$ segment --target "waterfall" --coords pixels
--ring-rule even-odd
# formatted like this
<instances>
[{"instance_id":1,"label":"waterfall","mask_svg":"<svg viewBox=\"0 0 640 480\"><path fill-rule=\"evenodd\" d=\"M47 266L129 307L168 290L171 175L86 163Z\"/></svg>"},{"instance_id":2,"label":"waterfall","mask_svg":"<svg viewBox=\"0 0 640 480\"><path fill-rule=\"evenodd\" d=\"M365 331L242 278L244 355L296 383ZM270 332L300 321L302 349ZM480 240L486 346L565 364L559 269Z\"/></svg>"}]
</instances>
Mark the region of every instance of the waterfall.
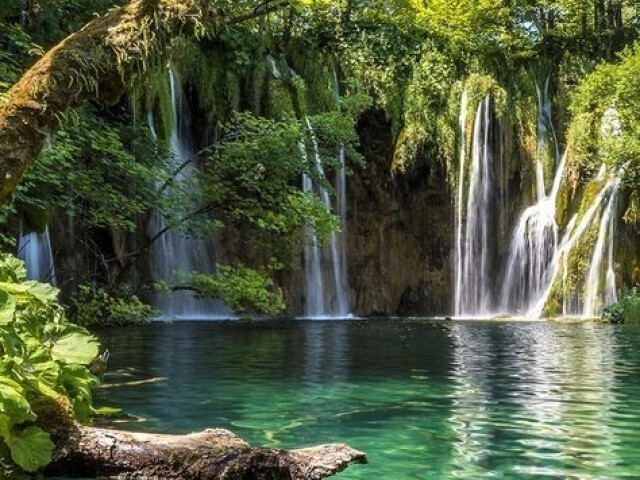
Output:
<instances>
[{"instance_id":1,"label":"waterfall","mask_svg":"<svg viewBox=\"0 0 640 480\"><path fill-rule=\"evenodd\" d=\"M544 291L546 287L549 265L555 256L559 243L559 228L555 220L556 201L564 173L566 158L566 153L562 158L556 172L552 189L547 197L543 184L542 189L543 195L536 204L527 208L520 217L511 240L501 295L501 310L505 312L520 313L528 311Z\"/></svg>"},{"instance_id":2,"label":"waterfall","mask_svg":"<svg viewBox=\"0 0 640 480\"><path fill-rule=\"evenodd\" d=\"M462 255L463 209L464 195L464 176L466 157L466 129L468 100L466 88L461 95L461 99L459 121L459 136L460 134L459 144L460 153L459 164L458 191L456 209L456 227L455 250L455 262L456 266L455 281L455 292L454 309L456 316L462 313L462 264L463 260Z\"/></svg>"},{"instance_id":3,"label":"waterfall","mask_svg":"<svg viewBox=\"0 0 640 480\"><path fill-rule=\"evenodd\" d=\"M336 237L337 249L336 255L338 264L335 270L338 311L339 316L345 317L350 315L349 287L347 277L347 247L346 243L347 227L347 185L346 162L346 153L344 145L340 145L338 152L338 168L335 174L335 187L337 200L336 209L340 220L341 232L335 233ZM334 84L334 92L338 111L341 110L341 100L340 87L337 69L334 64L333 70Z\"/></svg>"},{"instance_id":4,"label":"waterfall","mask_svg":"<svg viewBox=\"0 0 640 480\"><path fill-rule=\"evenodd\" d=\"M20 235L18 243L18 257L24 261L27 272L27 278L31 280L36 280L42 282L47 282L55 286L57 283L55 270L53 253L48 226L41 232L32 231L27 233L24 232L23 223L21 219L20 226Z\"/></svg>"},{"instance_id":5,"label":"waterfall","mask_svg":"<svg viewBox=\"0 0 640 480\"><path fill-rule=\"evenodd\" d=\"M563 180L567 154L560 156L555 130L553 125L549 92L550 76L547 76L543 91L536 85L538 111L537 122L536 178L537 203L525 209L519 219L513 234L508 253L500 302L500 309L504 312L520 314L530 310L546 289L549 265L555 256L559 243L559 228L556 221L556 200ZM554 146L556 170L550 194L546 191L543 161L545 148L548 141L552 141Z\"/></svg>"},{"instance_id":6,"label":"waterfall","mask_svg":"<svg viewBox=\"0 0 640 480\"><path fill-rule=\"evenodd\" d=\"M456 284L455 300L455 316L474 315L485 315L490 313L491 291L491 281L490 277L491 259L489 242L493 240L491 235L492 209L492 201L494 185L492 170L492 154L490 146L491 137L490 95L478 105L474 122L471 165L468 183L468 193L465 212L461 212L464 205L460 192L463 188L465 155L461 153L458 212L458 236L456 257L459 268ZM461 113L461 127L466 118L466 94L463 93L462 104L465 111Z\"/></svg>"},{"instance_id":7,"label":"waterfall","mask_svg":"<svg viewBox=\"0 0 640 480\"><path fill-rule=\"evenodd\" d=\"M605 290L604 299L605 305L610 305L617 302L617 291L613 256L614 256L615 220L615 216L612 211L610 218L609 234L608 245L608 260L605 281Z\"/></svg>"},{"instance_id":8,"label":"waterfall","mask_svg":"<svg viewBox=\"0 0 640 480\"><path fill-rule=\"evenodd\" d=\"M317 235L313 226L308 226L307 231L307 240L304 253L305 263L305 289L306 293L305 316L312 318L335 317L344 317L349 315L349 309L345 271L345 253L341 235L335 232L330 234L328 247L323 248L319 245ZM321 182L326 178L320 154L317 137L309 118L305 118L306 126L311 140L312 154L310 161L305 142L300 142L300 148L301 154L307 163L311 161L319 182L315 182L310 175L303 175L302 187L305 193L317 193L328 211L333 211L331 196ZM343 225L346 217L346 175L343 168L337 174L336 188L337 192L337 210ZM341 161L344 160L344 149L340 148Z\"/></svg>"},{"instance_id":9,"label":"waterfall","mask_svg":"<svg viewBox=\"0 0 640 480\"><path fill-rule=\"evenodd\" d=\"M582 315L585 317L594 317L601 312L601 307L598 303L601 291L600 286L600 281L602 272L605 249L608 251L608 264L605 276L605 287L601 297L605 304L614 302L616 297L615 276L613 269L613 241L614 217L618 187L618 183L614 182L606 207L602 214L593 256L591 260L585 295Z\"/></svg>"},{"instance_id":10,"label":"waterfall","mask_svg":"<svg viewBox=\"0 0 640 480\"><path fill-rule=\"evenodd\" d=\"M575 227L568 229L550 264L545 290L540 297L536 299L532 299L531 306L527 312L527 316L533 318L540 318L549 299L556 279L562 265L564 271L562 276L566 279L567 264L566 259L573 247L582 236L592 225L597 213L602 205L605 198L609 195L615 193L619 181L617 177L605 184L598 193L591 204ZM572 315L576 313L571 307L563 313L566 315ZM562 294L566 297L566 292Z\"/></svg>"},{"instance_id":11,"label":"waterfall","mask_svg":"<svg viewBox=\"0 0 640 480\"><path fill-rule=\"evenodd\" d=\"M517 220L507 251L502 260L502 280L498 300L493 305L491 255L493 251L491 229L493 219L491 210L497 208L497 202L492 202L492 191L498 188L492 177L490 139L489 98L485 99L478 107L473 125L472 159L467 167L467 92L463 92L460 103L459 129L460 133L460 147L455 236L455 316L489 316L494 308L502 313L539 318L548 302L557 280L562 283L562 315L578 315L589 317L597 315L602 305L614 302L616 298L616 289L613 254L614 246L615 209L620 173L607 181L607 170L604 164L593 181L605 183L582 216L575 215L562 232L556 220L557 201L564 179L568 153L561 154L552 118L550 87L551 76L547 76L543 87L536 86L537 108L537 135L535 165L535 203L525 208ZM569 256L573 247L599 218L598 234L588 267L589 271L584 286L570 285L569 268ZM610 109L603 120L603 134L619 135L620 127L615 111ZM545 184L545 167L550 163L555 170L550 188ZM505 178L499 178L504 190ZM500 174L505 175L505 169L501 166Z\"/></svg>"},{"instance_id":12,"label":"waterfall","mask_svg":"<svg viewBox=\"0 0 640 480\"><path fill-rule=\"evenodd\" d=\"M305 298L304 315L308 318L344 318L350 316L350 305L348 292L346 243L347 207L347 198L346 193L347 183L345 161L345 148L341 145L337 151L339 167L336 171L334 185L336 196L335 207L332 203L331 196L325 187L326 177L319 149L318 140L309 118L305 116L305 126L311 141L311 160L308 151L308 144L303 140L299 142L300 153L306 164L311 164L317 180L304 173L302 177L302 188L304 192L318 195L329 212L335 212L340 220L341 232L331 232L328 247L319 246L317 233L313 225L308 225L305 230L304 264L305 286ZM283 73L274 57L267 54L266 59L267 66L273 77L280 81L297 76L296 72L287 66ZM340 95L337 71L334 64L333 69L335 101L340 111Z\"/></svg>"},{"instance_id":13,"label":"waterfall","mask_svg":"<svg viewBox=\"0 0 640 480\"><path fill-rule=\"evenodd\" d=\"M177 272L190 273L196 271L207 273L215 273L215 252L210 243L203 239L193 238L173 229L169 229L152 243L150 252L152 276L155 281L175 281ZM174 172L176 182L185 182L190 181L195 170L192 162L195 158L188 133L189 113L184 104L180 80L177 73L173 68L169 72L172 111L169 143L171 154L169 169ZM227 318L229 315L222 302L210 299L199 299L190 291L178 291L169 296L161 293L154 296L152 306L161 311L162 318L181 318L188 319L211 318ZM167 228L165 221L159 213L154 213L149 220L148 231L150 239ZM150 111L148 115L149 128L153 136L157 139L153 115ZM168 187L164 193L169 196L172 190ZM162 188L159 183L156 188Z\"/></svg>"}]
</instances>

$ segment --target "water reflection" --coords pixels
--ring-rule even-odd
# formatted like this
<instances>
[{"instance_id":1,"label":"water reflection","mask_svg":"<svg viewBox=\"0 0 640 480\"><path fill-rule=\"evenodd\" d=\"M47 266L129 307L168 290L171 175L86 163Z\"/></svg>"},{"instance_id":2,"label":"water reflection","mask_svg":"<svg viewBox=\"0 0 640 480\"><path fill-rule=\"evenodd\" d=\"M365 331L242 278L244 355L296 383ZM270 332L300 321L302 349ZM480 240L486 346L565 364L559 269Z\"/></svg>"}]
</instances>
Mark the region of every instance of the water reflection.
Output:
<instances>
[{"instance_id":1,"label":"water reflection","mask_svg":"<svg viewBox=\"0 0 640 480\"><path fill-rule=\"evenodd\" d=\"M458 323L451 330L455 348L453 367L454 398L449 422L454 436L451 464L452 477L468 478L498 471L515 475L566 475L579 470L582 478L602 478L603 469L609 471L621 463L616 450L613 411L621 402L616 398L615 347L610 329L590 324L565 327L530 324L492 326Z\"/></svg>"},{"instance_id":2,"label":"water reflection","mask_svg":"<svg viewBox=\"0 0 640 480\"><path fill-rule=\"evenodd\" d=\"M325 378L335 381L344 381L348 375L348 360L347 353L349 348L346 324L334 324L327 322L312 321L308 323L304 329L304 342L302 346L304 353L304 377L307 384L315 385Z\"/></svg>"},{"instance_id":3,"label":"water reflection","mask_svg":"<svg viewBox=\"0 0 640 480\"><path fill-rule=\"evenodd\" d=\"M640 445L640 329L583 324L574 325L519 322L434 322L409 320L320 322L210 323L155 325L148 328L109 331L103 336L112 353L111 369L131 379L165 376L167 381L105 390L99 397L147 420L127 428L181 432L213 426L227 427L253 442L285 448L334 441L347 442L368 453L371 464L341 473L341 479L508 478L631 478L639 473L636 460Z\"/></svg>"}]
</instances>

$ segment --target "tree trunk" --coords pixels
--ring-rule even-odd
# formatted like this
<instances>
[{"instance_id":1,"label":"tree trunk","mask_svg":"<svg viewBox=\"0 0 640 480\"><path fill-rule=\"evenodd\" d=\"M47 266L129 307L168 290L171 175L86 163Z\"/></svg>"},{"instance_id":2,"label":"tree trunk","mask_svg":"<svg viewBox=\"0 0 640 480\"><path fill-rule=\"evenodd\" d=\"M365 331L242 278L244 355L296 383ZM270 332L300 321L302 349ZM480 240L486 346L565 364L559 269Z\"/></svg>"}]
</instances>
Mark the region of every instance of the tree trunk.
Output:
<instances>
[{"instance_id":1,"label":"tree trunk","mask_svg":"<svg viewBox=\"0 0 640 480\"><path fill-rule=\"evenodd\" d=\"M83 427L79 427L76 432L56 455L45 474L82 477L202 480L210 479L229 480L257 479L272 480L316 480L330 476L343 470L352 463L367 463L366 455L340 443L290 451L251 446L227 430L217 429L181 436L131 432Z\"/></svg>"},{"instance_id":2,"label":"tree trunk","mask_svg":"<svg viewBox=\"0 0 640 480\"><path fill-rule=\"evenodd\" d=\"M0 105L0 205L7 202L16 186L26 171L36 160L47 138L58 126L63 115L68 111L92 100L114 104L124 92L126 85L151 66L161 65L173 39L181 35L195 36L224 23L237 23L265 15L285 6L286 2L265 1L265 7L234 18L221 17L209 7L209 0L132 0L129 4L89 23L80 30L68 37L44 55L9 91L7 101Z\"/></svg>"}]
</instances>

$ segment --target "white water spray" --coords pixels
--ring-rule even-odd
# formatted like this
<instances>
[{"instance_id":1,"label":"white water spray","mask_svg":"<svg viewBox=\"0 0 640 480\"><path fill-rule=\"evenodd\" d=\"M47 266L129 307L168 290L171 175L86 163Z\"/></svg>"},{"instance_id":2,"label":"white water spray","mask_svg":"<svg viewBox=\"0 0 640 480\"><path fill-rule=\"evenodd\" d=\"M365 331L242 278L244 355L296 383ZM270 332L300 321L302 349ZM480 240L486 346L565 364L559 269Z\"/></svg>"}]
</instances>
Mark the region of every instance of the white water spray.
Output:
<instances>
[{"instance_id":1,"label":"white water spray","mask_svg":"<svg viewBox=\"0 0 640 480\"><path fill-rule=\"evenodd\" d=\"M170 228L153 242L150 253L153 280L171 282L176 280L176 273L181 272L187 274L194 272L215 273L215 252L210 243L203 239L193 238ZM183 122L188 123L188 112L183 104L181 84L177 72L170 68L171 103L172 107L171 128L169 143L172 155L169 167L175 174L174 182L185 182L190 180L194 171L193 160L195 156L192 150L189 139L181 127ZM163 318L186 319L211 318L228 318L229 314L222 302L209 299L199 299L190 291L178 291L171 295L157 294L152 302L154 308L159 309ZM160 214L154 213L149 221L148 232L151 238L166 229L166 223ZM157 138L153 115L150 111L148 115L149 127L153 136ZM167 196L171 194L170 187L165 190Z\"/></svg>"},{"instance_id":2,"label":"white water spray","mask_svg":"<svg viewBox=\"0 0 640 480\"><path fill-rule=\"evenodd\" d=\"M41 232L25 232L22 219L20 225L20 235L18 243L18 257L24 261L28 279L49 283L55 286L57 283L53 253L48 226Z\"/></svg>"},{"instance_id":3,"label":"white water spray","mask_svg":"<svg viewBox=\"0 0 640 480\"><path fill-rule=\"evenodd\" d=\"M491 257L489 244L491 240L491 202L493 194L492 155L490 144L491 123L490 110L490 99L488 95L478 106L475 117L467 202L463 220L462 208L464 203L459 191L458 220L458 236L456 257L459 270L456 285L455 300L456 298L455 312L456 316L474 315L485 315L490 313L491 289L490 275ZM464 170L464 154L461 152L461 169ZM460 186L464 183L464 173L460 173ZM462 105L466 102L463 95ZM461 111L461 125L463 115Z\"/></svg>"}]
</instances>

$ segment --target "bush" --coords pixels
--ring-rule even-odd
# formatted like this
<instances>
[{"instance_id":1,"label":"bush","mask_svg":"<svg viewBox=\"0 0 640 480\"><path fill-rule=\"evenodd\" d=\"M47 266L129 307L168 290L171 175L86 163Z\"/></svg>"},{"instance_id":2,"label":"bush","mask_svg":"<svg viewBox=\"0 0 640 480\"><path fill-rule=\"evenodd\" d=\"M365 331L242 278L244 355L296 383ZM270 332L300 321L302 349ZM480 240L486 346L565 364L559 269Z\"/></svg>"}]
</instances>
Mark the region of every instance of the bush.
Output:
<instances>
[{"instance_id":1,"label":"bush","mask_svg":"<svg viewBox=\"0 0 640 480\"><path fill-rule=\"evenodd\" d=\"M215 298L224 301L236 314L253 313L275 315L282 313L286 306L282 290L274 285L273 281L266 273L242 266L217 265L217 274L193 273L187 281L201 298Z\"/></svg>"},{"instance_id":2,"label":"bush","mask_svg":"<svg viewBox=\"0 0 640 480\"><path fill-rule=\"evenodd\" d=\"M121 288L114 296L104 289L95 285L81 285L72 299L72 318L77 324L85 326L122 326L144 324L149 323L154 313L153 309L143 302L126 288Z\"/></svg>"},{"instance_id":3,"label":"bush","mask_svg":"<svg viewBox=\"0 0 640 480\"><path fill-rule=\"evenodd\" d=\"M85 329L67 322L64 311L56 299L58 290L49 285L27 280L24 264L13 256L0 255L0 467L4 467L5 478L21 471L34 472L50 463L55 446L54 442L67 436L75 421L85 419L93 414L91 389L98 384L98 379L90 373L88 366L98 355L98 342Z\"/></svg>"},{"instance_id":4,"label":"bush","mask_svg":"<svg viewBox=\"0 0 640 480\"><path fill-rule=\"evenodd\" d=\"M604 308L602 318L612 323L621 323L640 324L640 291L635 287L624 295L615 303Z\"/></svg>"}]
</instances>

